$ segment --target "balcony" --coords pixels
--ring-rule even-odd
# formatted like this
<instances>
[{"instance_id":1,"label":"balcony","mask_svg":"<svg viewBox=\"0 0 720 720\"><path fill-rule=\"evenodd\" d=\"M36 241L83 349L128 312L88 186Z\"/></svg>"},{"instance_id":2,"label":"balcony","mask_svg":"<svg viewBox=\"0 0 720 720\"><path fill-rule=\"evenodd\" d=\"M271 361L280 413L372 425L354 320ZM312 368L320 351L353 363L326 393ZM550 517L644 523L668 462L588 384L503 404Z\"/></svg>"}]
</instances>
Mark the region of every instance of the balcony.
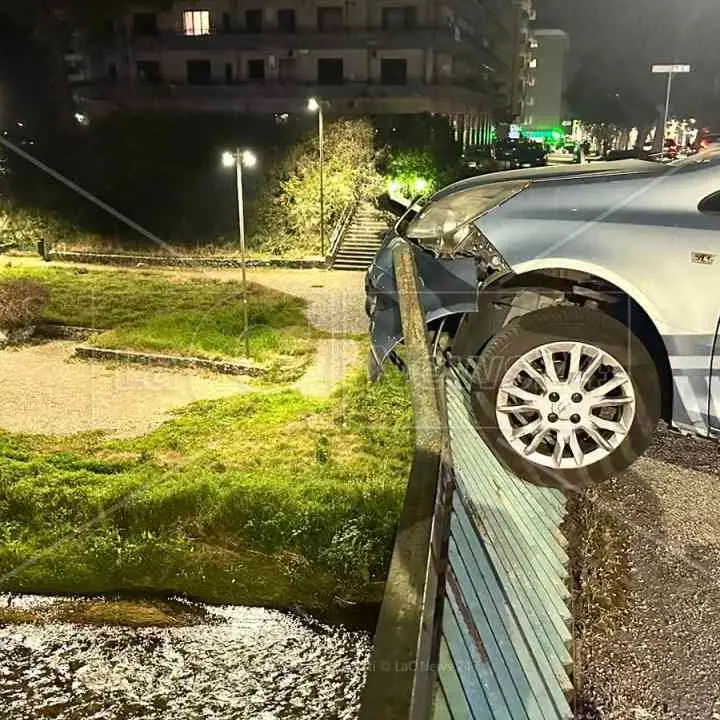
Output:
<instances>
[{"instance_id":1,"label":"balcony","mask_svg":"<svg viewBox=\"0 0 720 720\"><path fill-rule=\"evenodd\" d=\"M165 33L154 36L135 36L132 41L135 51L203 51L208 53L234 50L315 51L346 49L383 50L401 50L434 48L438 51L454 55L461 53L472 59L474 65L481 63L491 70L502 64L490 49L486 48L473 36L464 33L459 41L450 28L420 27L416 29L394 31L379 29L356 30L352 29L341 32L323 32L311 30L299 30L293 33L279 32L250 33L244 32L222 32L193 36L177 33Z\"/></svg>"},{"instance_id":2,"label":"balcony","mask_svg":"<svg viewBox=\"0 0 720 720\"><path fill-rule=\"evenodd\" d=\"M102 82L84 85L76 90L76 97L81 104L98 113L111 112L117 109L176 112L233 112L243 114L305 113L308 97L318 96L330 104L331 111L337 114L431 113L468 113L487 112L493 109L495 100L471 82L465 86L436 84L383 85L352 82L336 85L261 83L196 86L181 84L149 85L128 85Z\"/></svg>"}]
</instances>

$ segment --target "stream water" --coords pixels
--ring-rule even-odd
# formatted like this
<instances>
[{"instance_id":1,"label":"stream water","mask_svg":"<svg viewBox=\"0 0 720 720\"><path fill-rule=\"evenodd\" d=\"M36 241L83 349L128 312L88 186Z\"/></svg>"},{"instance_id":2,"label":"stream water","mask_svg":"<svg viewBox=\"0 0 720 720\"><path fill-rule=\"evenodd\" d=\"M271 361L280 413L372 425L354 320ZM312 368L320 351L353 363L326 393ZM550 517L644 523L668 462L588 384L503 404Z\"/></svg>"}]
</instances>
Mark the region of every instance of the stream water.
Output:
<instances>
[{"instance_id":1,"label":"stream water","mask_svg":"<svg viewBox=\"0 0 720 720\"><path fill-rule=\"evenodd\" d=\"M197 621L184 626L135 628L76 624L61 622L28 623L0 626L0 719L35 720L48 717L63 720L306 720L350 720L356 717L371 641L370 635L274 611L255 608L204 606ZM31 608L51 601L47 599L13 597L12 606ZM9 603L9 599L0 595L0 607Z\"/></svg>"}]
</instances>

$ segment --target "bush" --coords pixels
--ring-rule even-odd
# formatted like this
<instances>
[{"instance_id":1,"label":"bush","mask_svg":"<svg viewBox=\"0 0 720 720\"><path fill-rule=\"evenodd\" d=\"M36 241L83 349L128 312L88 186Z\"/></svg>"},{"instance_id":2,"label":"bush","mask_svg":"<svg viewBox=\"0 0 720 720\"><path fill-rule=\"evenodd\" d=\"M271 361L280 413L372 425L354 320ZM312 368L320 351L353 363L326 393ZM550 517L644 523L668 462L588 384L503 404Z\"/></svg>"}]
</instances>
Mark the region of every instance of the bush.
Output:
<instances>
[{"instance_id":1,"label":"bush","mask_svg":"<svg viewBox=\"0 0 720 720\"><path fill-rule=\"evenodd\" d=\"M36 282L27 280L11 280L0 284L0 328L7 330L15 330L35 324L40 316L48 299L48 292L43 286Z\"/></svg>"},{"instance_id":2,"label":"bush","mask_svg":"<svg viewBox=\"0 0 720 720\"><path fill-rule=\"evenodd\" d=\"M313 134L292 148L285 160L268 180L266 194L256 207L253 244L263 250L277 255L300 249L318 253L320 249L320 169L317 137ZM327 241L333 226L347 204L356 198L369 198L381 192L381 179L375 168L374 130L366 119L340 119L328 123L325 133L324 196L325 202L326 236Z\"/></svg>"}]
</instances>

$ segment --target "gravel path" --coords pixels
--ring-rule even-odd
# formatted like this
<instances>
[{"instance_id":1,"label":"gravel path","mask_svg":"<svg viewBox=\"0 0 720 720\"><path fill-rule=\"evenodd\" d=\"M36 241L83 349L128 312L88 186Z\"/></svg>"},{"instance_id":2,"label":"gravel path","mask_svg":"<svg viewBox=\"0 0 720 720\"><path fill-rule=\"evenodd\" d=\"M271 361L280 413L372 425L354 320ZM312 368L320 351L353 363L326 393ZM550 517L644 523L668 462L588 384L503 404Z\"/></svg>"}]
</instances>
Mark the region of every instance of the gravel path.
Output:
<instances>
[{"instance_id":1,"label":"gravel path","mask_svg":"<svg viewBox=\"0 0 720 720\"><path fill-rule=\"evenodd\" d=\"M61 341L0 351L0 428L13 432L68 435L86 431L100 430L124 437L144 434L170 417L171 411L201 399L214 399L249 392L252 388L248 379L232 376L201 374L194 372L144 368L137 366L111 366L69 359L77 343Z\"/></svg>"},{"instance_id":2,"label":"gravel path","mask_svg":"<svg viewBox=\"0 0 720 720\"><path fill-rule=\"evenodd\" d=\"M168 419L172 411L198 400L220 398L259 389L244 378L130 366L116 367L70 360L75 343L57 342L0 352L0 428L15 432L67 435L85 431L102 430L120 438L144 434ZM318 342L316 355L307 372L294 386L305 395L327 397L351 369L361 362L361 343L346 338L367 333L367 319L364 312L363 272L330 272L323 270L293 270L261 269L249 271L248 278L252 282L305 299L308 303L307 312L309 323L333 337ZM143 272L155 272L177 277L202 276L215 279L240 281L240 270L187 270L142 268ZM13 265L48 267L35 258L13 258ZM100 266L84 266L94 270L119 270Z\"/></svg>"},{"instance_id":3,"label":"gravel path","mask_svg":"<svg viewBox=\"0 0 720 720\"><path fill-rule=\"evenodd\" d=\"M109 365L70 359L77 343L61 341L0 351L0 428L13 432L36 434L68 435L88 431L105 431L115 437L130 437L145 434L170 418L172 411L199 400L215 399L263 389L242 377L126 365ZM294 386L304 394L316 397L328 397L350 370L360 363L360 343L343 339L319 340L315 357L307 372Z\"/></svg>"},{"instance_id":4,"label":"gravel path","mask_svg":"<svg viewBox=\"0 0 720 720\"><path fill-rule=\"evenodd\" d=\"M577 650L585 697L591 701L586 713L578 717L626 720L717 720L720 716L720 445L707 441L691 440L660 433L649 456L642 459L627 473L603 486L591 501L589 524L602 543L585 561L595 565L587 569L591 584L583 590L589 602L577 619L586 624Z\"/></svg>"}]
</instances>

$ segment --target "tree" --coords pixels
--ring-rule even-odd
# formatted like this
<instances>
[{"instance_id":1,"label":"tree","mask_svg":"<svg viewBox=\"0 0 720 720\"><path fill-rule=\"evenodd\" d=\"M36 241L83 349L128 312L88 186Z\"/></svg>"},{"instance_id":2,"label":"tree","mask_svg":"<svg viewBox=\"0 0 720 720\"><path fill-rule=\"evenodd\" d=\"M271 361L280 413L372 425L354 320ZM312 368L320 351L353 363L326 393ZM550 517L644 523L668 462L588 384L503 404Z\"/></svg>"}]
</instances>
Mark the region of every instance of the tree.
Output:
<instances>
[{"instance_id":1,"label":"tree","mask_svg":"<svg viewBox=\"0 0 720 720\"><path fill-rule=\"evenodd\" d=\"M314 134L296 144L268 179L267 191L255 206L255 243L270 251L278 254L294 249L309 249L320 252L320 168L317 138ZM362 119L339 119L326 124L324 184L326 223L329 229L338 218L351 200L378 195L382 181L375 168L374 133L369 121Z\"/></svg>"}]
</instances>

